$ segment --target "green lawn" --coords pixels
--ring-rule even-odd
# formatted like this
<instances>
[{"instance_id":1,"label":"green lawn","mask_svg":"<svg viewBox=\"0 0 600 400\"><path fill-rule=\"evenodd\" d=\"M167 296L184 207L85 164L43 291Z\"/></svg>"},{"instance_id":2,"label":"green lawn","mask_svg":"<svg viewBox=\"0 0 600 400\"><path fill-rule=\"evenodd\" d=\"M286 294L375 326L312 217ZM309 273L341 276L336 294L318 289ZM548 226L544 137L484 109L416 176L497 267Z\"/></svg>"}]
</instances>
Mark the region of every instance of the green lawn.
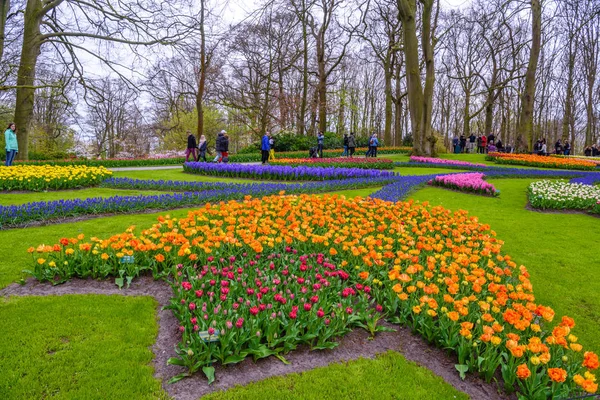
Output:
<instances>
[{"instance_id":1,"label":"green lawn","mask_svg":"<svg viewBox=\"0 0 600 400\"><path fill-rule=\"evenodd\" d=\"M579 214L542 213L526 210L526 187L534 180L524 179L489 180L502 192L498 198L470 195L442 189L428 187L410 195L414 200L427 201L434 205L440 204L452 210L465 209L472 215L478 216L481 222L488 223L497 234L498 238L506 241L502 251L512 256L518 264L525 265L530 273L537 301L554 308L558 321L563 314L575 318L577 325L574 332L586 349L600 353L600 281L597 276L600 271L598 239L600 238L600 220L595 217Z\"/></svg>"},{"instance_id":2,"label":"green lawn","mask_svg":"<svg viewBox=\"0 0 600 400\"><path fill-rule=\"evenodd\" d=\"M361 359L346 363L340 363L298 374L292 374L282 377L277 377L205 396L204 400L257 400L270 398L291 400L352 399L429 399L433 400L450 399L468 399L467 395L454 389L427 369L408 361L398 353L389 352L372 359Z\"/></svg>"},{"instance_id":3,"label":"green lawn","mask_svg":"<svg viewBox=\"0 0 600 400\"><path fill-rule=\"evenodd\" d=\"M153 358L151 347L156 339L157 327L155 312L157 304L154 299L147 297L135 297L90 295L80 296L64 296L0 298L0 388L0 396L3 400L16 399L147 399L168 398L161 390L160 382L153 378L153 369L150 364Z\"/></svg>"},{"instance_id":4,"label":"green lawn","mask_svg":"<svg viewBox=\"0 0 600 400\"><path fill-rule=\"evenodd\" d=\"M152 377L151 346L156 337L155 302L148 298L126 298L118 296L64 296L0 299L0 398L163 398L160 383ZM525 210L528 179L501 179L492 181L502 193L497 199L428 187L413 193L411 198L456 210L465 209L491 227L505 243L504 252L529 269L537 301L555 308L558 320L565 313L576 319L577 325L573 333L578 336L585 349L600 352L600 281L598 277L598 239L600 235L600 220L590 216L575 214L545 214ZM362 360L268 380L208 396L209 399L260 399L269 397L291 399L386 398L427 399L466 398L426 370L408 362L397 353L389 353L374 360ZM88 236L105 237L122 232L130 225L145 227L154 223L159 215L185 216L189 208L148 214L125 215L38 227L0 231L0 252L9 256L0 259L0 288L22 277L21 270L31 267L32 258L25 250L31 246L54 243L61 237L84 233ZM0 195L1 204L18 204L29 201L131 194L140 192L109 189L87 189L78 191ZM130 178L199 181L222 181L224 179L185 174L178 170L116 172L113 176ZM434 168L396 168L403 175L451 173L459 170ZM348 197L368 196L379 187L336 192ZM444 155L444 157L483 163L483 155ZM409 160L405 155L393 155L397 161ZM242 179L226 179L232 182L249 182Z\"/></svg>"}]
</instances>

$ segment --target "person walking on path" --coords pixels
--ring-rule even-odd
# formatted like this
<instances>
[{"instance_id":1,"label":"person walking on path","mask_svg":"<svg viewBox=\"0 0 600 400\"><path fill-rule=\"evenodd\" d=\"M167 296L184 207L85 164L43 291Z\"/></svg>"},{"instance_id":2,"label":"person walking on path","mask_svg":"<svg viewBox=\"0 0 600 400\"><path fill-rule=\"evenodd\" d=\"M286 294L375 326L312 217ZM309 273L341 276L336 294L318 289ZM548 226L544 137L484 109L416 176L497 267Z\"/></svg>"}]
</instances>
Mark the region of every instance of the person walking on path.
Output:
<instances>
[{"instance_id":1,"label":"person walking on path","mask_svg":"<svg viewBox=\"0 0 600 400\"><path fill-rule=\"evenodd\" d=\"M342 157L346 156L347 157L349 155L348 150L348 135L346 134L344 134L343 139L343 146L344 150L342 154Z\"/></svg>"},{"instance_id":2,"label":"person walking on path","mask_svg":"<svg viewBox=\"0 0 600 400\"><path fill-rule=\"evenodd\" d=\"M225 139L224 136L226 132L227 131L223 130L217 135L216 141L215 148L217 154L213 162L219 162L222 158L223 147L223 143Z\"/></svg>"},{"instance_id":3,"label":"person walking on path","mask_svg":"<svg viewBox=\"0 0 600 400\"><path fill-rule=\"evenodd\" d=\"M261 143L262 159L262 163L263 165L268 161L270 149L270 143L269 132L266 132L263 137Z\"/></svg>"},{"instance_id":4,"label":"person walking on path","mask_svg":"<svg viewBox=\"0 0 600 400\"><path fill-rule=\"evenodd\" d=\"M317 149L320 158L323 158L324 137L324 133L321 131L319 131L317 135Z\"/></svg>"},{"instance_id":5,"label":"person walking on path","mask_svg":"<svg viewBox=\"0 0 600 400\"><path fill-rule=\"evenodd\" d=\"M222 162L227 163L228 161L228 156L229 140L229 136L226 134L223 135L222 148L222 156L219 162Z\"/></svg>"},{"instance_id":6,"label":"person walking on path","mask_svg":"<svg viewBox=\"0 0 600 400\"><path fill-rule=\"evenodd\" d=\"M197 145L195 136L188 129L187 134L188 132L187 143L187 147L185 155L185 161L188 162L188 159L191 153L192 157L193 162L197 159L197 152L196 154Z\"/></svg>"},{"instance_id":7,"label":"person walking on path","mask_svg":"<svg viewBox=\"0 0 600 400\"><path fill-rule=\"evenodd\" d=\"M351 132L348 138L348 143L349 157L352 158L354 154L356 146L356 142L354 133L352 132Z\"/></svg>"},{"instance_id":8,"label":"person walking on path","mask_svg":"<svg viewBox=\"0 0 600 400\"><path fill-rule=\"evenodd\" d=\"M7 128L5 132L5 145L6 155L5 166L12 166L15 157L18 152L18 144L17 137L15 132L16 130L16 126L14 123L10 123Z\"/></svg>"},{"instance_id":9,"label":"person walking on path","mask_svg":"<svg viewBox=\"0 0 600 400\"><path fill-rule=\"evenodd\" d=\"M269 155L268 162L275 161L274 138L268 131L269 139L269 145L270 149L269 151Z\"/></svg>"},{"instance_id":10,"label":"person walking on path","mask_svg":"<svg viewBox=\"0 0 600 400\"><path fill-rule=\"evenodd\" d=\"M202 157L202 159L205 163L206 161L207 142L205 136L205 135L201 135L200 142L199 140L198 148L199 152L197 160L198 162Z\"/></svg>"}]
</instances>

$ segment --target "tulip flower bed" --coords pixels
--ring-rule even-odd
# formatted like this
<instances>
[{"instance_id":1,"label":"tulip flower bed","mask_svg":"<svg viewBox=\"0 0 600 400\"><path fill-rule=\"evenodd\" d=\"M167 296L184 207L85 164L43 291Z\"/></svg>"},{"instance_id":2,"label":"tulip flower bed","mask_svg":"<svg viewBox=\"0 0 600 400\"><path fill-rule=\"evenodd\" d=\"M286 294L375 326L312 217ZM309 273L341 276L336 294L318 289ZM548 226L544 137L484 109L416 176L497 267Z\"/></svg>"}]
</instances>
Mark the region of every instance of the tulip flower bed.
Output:
<instances>
[{"instance_id":1,"label":"tulip flower bed","mask_svg":"<svg viewBox=\"0 0 600 400\"><path fill-rule=\"evenodd\" d=\"M461 168L465 167L472 168L474 167L479 168L488 168L489 166L479 163L473 163L465 161L445 159L428 157L410 156L411 167L416 163L423 164L431 164L437 167L457 167Z\"/></svg>"},{"instance_id":2,"label":"tulip flower bed","mask_svg":"<svg viewBox=\"0 0 600 400\"><path fill-rule=\"evenodd\" d=\"M30 166L18 165L6 168L0 168L0 190L5 191L21 190L28 191L36 191L53 190L70 189L86 187L97 185L110 176L112 172L103 167L69 166L62 167L45 165L41 166Z\"/></svg>"},{"instance_id":3,"label":"tulip flower bed","mask_svg":"<svg viewBox=\"0 0 600 400\"><path fill-rule=\"evenodd\" d=\"M458 174L438 176L428 182L431 186L437 186L449 188L456 190L468 192L485 195L496 196L500 194L493 185L483 180L484 174L482 173L464 173L462 174Z\"/></svg>"},{"instance_id":4,"label":"tulip flower bed","mask_svg":"<svg viewBox=\"0 0 600 400\"><path fill-rule=\"evenodd\" d=\"M107 239L63 238L57 244L28 249L33 256L32 273L37 279L59 281L72 276L102 278L112 274L120 285L147 271L158 277L171 276L175 295L171 306L181 323L182 339L178 346L179 358L170 361L188 367L190 373L200 369L212 377L211 362L234 363L246 357L281 356L301 342L317 348L332 346L331 337L345 333L345 326L365 326L374 333L380 317L409 326L429 341L457 353L459 373L477 372L490 382L500 372L506 391L516 390L525 398L564 398L598 390L593 373L599 366L597 354L583 350L574 333L575 321L564 316L556 323L553 309L536 303L528 271L502 252L502 243L488 227L461 210L453 213L441 207L402 202L394 203L374 199L306 196L277 196L204 206L181 219L162 217L150 228L138 232L133 228Z\"/></svg>"},{"instance_id":5,"label":"tulip flower bed","mask_svg":"<svg viewBox=\"0 0 600 400\"><path fill-rule=\"evenodd\" d=\"M281 158L269 163L271 165L290 165L294 166L299 165L309 165L312 167L326 167L349 168L380 169L394 169L394 163L392 160L381 158L347 158L312 158L290 159Z\"/></svg>"},{"instance_id":6,"label":"tulip flower bed","mask_svg":"<svg viewBox=\"0 0 600 400\"><path fill-rule=\"evenodd\" d=\"M359 168L314 167L296 166L247 165L214 163L216 164L198 162L189 162L184 164L184 172L212 176L236 178L246 178L270 180L289 180L293 181L304 180L329 180L349 178L369 178L392 177L396 175L393 171L369 170Z\"/></svg>"},{"instance_id":7,"label":"tulip flower bed","mask_svg":"<svg viewBox=\"0 0 600 400\"><path fill-rule=\"evenodd\" d=\"M0 229L23 226L28 223L36 221L54 221L69 217L115 213L132 213L152 209L168 209L189 206L195 206L210 202L215 202L242 199L248 196L259 197L280 193L322 193L341 190L357 189L388 184L397 180L405 179L395 176L388 177L360 178L291 184L275 183L260 183L238 184L200 182L151 181L124 179L112 179L105 182L106 187L132 188L152 190L171 190L175 191L192 190L188 192L157 195L99 197L84 199L32 202L20 205L0 206Z\"/></svg>"},{"instance_id":8,"label":"tulip flower bed","mask_svg":"<svg viewBox=\"0 0 600 400\"><path fill-rule=\"evenodd\" d=\"M556 158L581 160L596 164L598 166L600 166L600 158L598 157L579 156L575 155L566 156L562 155L551 154L550 157L556 157Z\"/></svg>"},{"instance_id":9,"label":"tulip flower bed","mask_svg":"<svg viewBox=\"0 0 600 400\"><path fill-rule=\"evenodd\" d=\"M229 161L237 163L244 162L261 162L261 154L257 149L256 153L250 153L234 154L229 157ZM378 147L378 155L406 154L413 150L411 147L400 146L402 147ZM301 159L308 157L308 150L303 151L276 152L276 157L286 158L284 159L297 158ZM343 153L343 149L325 149L323 152L324 157L338 157ZM362 148L356 148L357 154L363 154L369 149L360 147Z\"/></svg>"},{"instance_id":10,"label":"tulip flower bed","mask_svg":"<svg viewBox=\"0 0 600 400\"><path fill-rule=\"evenodd\" d=\"M556 209L563 210L567 209L582 210L595 210L600 202L600 187L577 183L569 183L562 181L557 181L544 180L531 183L528 188L528 198L532 207L542 209Z\"/></svg>"},{"instance_id":11,"label":"tulip flower bed","mask_svg":"<svg viewBox=\"0 0 600 400\"><path fill-rule=\"evenodd\" d=\"M595 163L583 160L572 158L565 158L542 156L527 154L518 154L493 152L488 154L486 158L488 160L492 160L498 164L522 165L536 167L581 170L593 170L597 167Z\"/></svg>"},{"instance_id":12,"label":"tulip flower bed","mask_svg":"<svg viewBox=\"0 0 600 400\"><path fill-rule=\"evenodd\" d=\"M372 292L381 288L362 284L359 276L367 276L368 272L346 269L334 264L324 254L302 254L287 246L282 253L258 254L252 256L245 252L240 255L226 258L207 257L205 265L187 263L176 265L177 273L172 284L174 295L169 307L179 320L182 342L178 351L180 358L170 360L171 363L188 367L188 372L171 380L175 381L194 372L201 367L211 382L214 377L212 362L216 361L223 365L237 363L250 356L257 359L274 355L284 360L282 355L301 345L308 345L312 350L329 349L337 346L335 339L357 327L368 329L372 335L384 328L377 324L382 318L382 306L373 304Z\"/></svg>"}]
</instances>

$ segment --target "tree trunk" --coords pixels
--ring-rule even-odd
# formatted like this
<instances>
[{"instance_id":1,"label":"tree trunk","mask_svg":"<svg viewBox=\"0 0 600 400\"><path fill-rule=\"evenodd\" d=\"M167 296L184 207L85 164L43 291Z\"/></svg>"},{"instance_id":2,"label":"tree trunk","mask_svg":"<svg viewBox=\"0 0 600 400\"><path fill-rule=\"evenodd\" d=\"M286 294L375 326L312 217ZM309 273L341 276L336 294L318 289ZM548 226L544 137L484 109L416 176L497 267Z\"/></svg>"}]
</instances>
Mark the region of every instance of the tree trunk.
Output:
<instances>
[{"instance_id":1,"label":"tree trunk","mask_svg":"<svg viewBox=\"0 0 600 400\"><path fill-rule=\"evenodd\" d=\"M35 70L41 46L41 38L40 31L42 4L41 0L28 0L27 3L24 17L23 36L23 42L20 63L18 71L17 80L16 100L14 121L16 125L18 132L17 136L18 140L19 152L17 158L20 160L28 160L28 148L30 124L32 120L35 91L34 87L35 81Z\"/></svg>"},{"instance_id":2,"label":"tree trunk","mask_svg":"<svg viewBox=\"0 0 600 400\"><path fill-rule=\"evenodd\" d=\"M434 55L434 39L432 35L431 23L434 0L421 0L423 5L422 18L422 31L421 44L423 51L426 71L423 101L423 115L424 119L423 124L423 144L425 153L431 156L436 157L436 152L435 145L437 140L433 134L432 129L433 96L435 80Z\"/></svg>"},{"instance_id":3,"label":"tree trunk","mask_svg":"<svg viewBox=\"0 0 600 400\"><path fill-rule=\"evenodd\" d=\"M5 45L5 35L6 21L8 13L10 9L10 0L0 0L0 60L4 59L3 58L3 53Z\"/></svg>"},{"instance_id":4,"label":"tree trunk","mask_svg":"<svg viewBox=\"0 0 600 400\"><path fill-rule=\"evenodd\" d=\"M574 73L575 59L576 55L573 43L573 39L571 36L569 45L568 62L568 75L566 91L565 106L563 118L562 131L562 141L567 140L569 137L570 123L573 113L572 107L573 103L573 95ZM587 134L586 137L587 140Z\"/></svg>"},{"instance_id":5,"label":"tree trunk","mask_svg":"<svg viewBox=\"0 0 600 400\"><path fill-rule=\"evenodd\" d=\"M302 80L303 78L302 87L302 96L300 110L298 114L297 129L298 134L302 135L306 134L305 122L307 105L309 79L308 62L309 53L308 44L308 37L306 15L307 10L306 7L306 0L302 0L302 16L301 20L302 24L303 46L303 63Z\"/></svg>"},{"instance_id":6,"label":"tree trunk","mask_svg":"<svg viewBox=\"0 0 600 400\"><path fill-rule=\"evenodd\" d=\"M533 142L533 123L534 101L536 81L536 74L541 46L541 23L542 17L541 4L540 0L531 0L532 22L532 41L529 60L525 80L525 85L522 96L517 133L518 136L516 146L517 150L521 152L530 152Z\"/></svg>"},{"instance_id":7,"label":"tree trunk","mask_svg":"<svg viewBox=\"0 0 600 400\"><path fill-rule=\"evenodd\" d=\"M384 132L384 144L389 147L392 143L392 133L393 111L392 84L392 79L393 71L390 69L393 68L391 61L391 55L389 50L386 58L386 62L384 65L385 91L385 109Z\"/></svg>"},{"instance_id":8,"label":"tree trunk","mask_svg":"<svg viewBox=\"0 0 600 400\"><path fill-rule=\"evenodd\" d=\"M207 68L206 61L206 39L204 23L205 19L205 0L200 0L200 11L201 15L200 26L200 71L198 85L198 89L196 97L197 120L197 134L198 140L204 133L204 123L203 119L204 115L203 103L203 99L205 88L206 72Z\"/></svg>"},{"instance_id":9,"label":"tree trunk","mask_svg":"<svg viewBox=\"0 0 600 400\"><path fill-rule=\"evenodd\" d=\"M322 26L317 37L316 48L318 79L317 89L318 97L318 107L319 131L325 132L327 127L327 93L326 80L327 82L325 59L325 50L324 35L323 28Z\"/></svg>"},{"instance_id":10,"label":"tree trunk","mask_svg":"<svg viewBox=\"0 0 600 400\"><path fill-rule=\"evenodd\" d=\"M463 134L467 139L470 135L470 99L471 95L470 90L466 90L465 93L465 102L463 120Z\"/></svg>"}]
</instances>

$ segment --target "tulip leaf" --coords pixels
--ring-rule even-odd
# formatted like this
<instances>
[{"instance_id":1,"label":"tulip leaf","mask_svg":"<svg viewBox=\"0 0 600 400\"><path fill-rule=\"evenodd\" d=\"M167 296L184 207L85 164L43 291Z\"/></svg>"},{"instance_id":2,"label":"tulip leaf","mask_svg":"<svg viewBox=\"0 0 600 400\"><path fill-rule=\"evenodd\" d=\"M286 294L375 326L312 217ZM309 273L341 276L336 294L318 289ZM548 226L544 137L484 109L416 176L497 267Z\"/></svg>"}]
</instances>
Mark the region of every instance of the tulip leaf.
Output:
<instances>
[{"instance_id":1,"label":"tulip leaf","mask_svg":"<svg viewBox=\"0 0 600 400\"><path fill-rule=\"evenodd\" d=\"M208 380L208 383L209 385L213 383L215 379L215 368L211 366L206 366L202 368L203 371Z\"/></svg>"},{"instance_id":2,"label":"tulip leaf","mask_svg":"<svg viewBox=\"0 0 600 400\"><path fill-rule=\"evenodd\" d=\"M464 380L466 377L466 372L468 372L468 366L464 364L455 364L455 367L458 372L459 372L460 378Z\"/></svg>"}]
</instances>

